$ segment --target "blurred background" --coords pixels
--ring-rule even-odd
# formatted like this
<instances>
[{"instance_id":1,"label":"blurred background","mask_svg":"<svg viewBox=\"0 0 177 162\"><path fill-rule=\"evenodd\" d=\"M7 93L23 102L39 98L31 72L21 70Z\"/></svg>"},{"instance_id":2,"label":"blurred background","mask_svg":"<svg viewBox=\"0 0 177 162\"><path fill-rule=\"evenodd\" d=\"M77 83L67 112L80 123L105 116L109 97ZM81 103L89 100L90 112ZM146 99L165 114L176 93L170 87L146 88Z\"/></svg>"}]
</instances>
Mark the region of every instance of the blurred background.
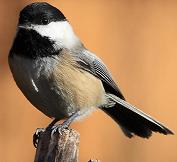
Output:
<instances>
[{"instance_id":1,"label":"blurred background","mask_svg":"<svg viewBox=\"0 0 177 162\"><path fill-rule=\"evenodd\" d=\"M121 90L129 102L137 106L163 123L175 132L177 132L176 123L177 125L177 1L171 0L96 0L92 1L84 0L49 0L48 2L62 10L72 25L75 31L87 48L96 53L107 65L110 69ZM26 5L34 1L26 0L0 0L0 129L0 152L1 162L32 162L34 158L35 150L32 144L32 136L36 128L47 126L51 120L36 109L30 104L17 87L13 79L8 66L7 59L8 53L14 38L19 11ZM86 162L91 158L99 159L103 162L158 162L177 162L177 136L164 136L160 134L155 134L149 139L142 139L138 137L131 139L126 138L114 121L102 112L98 111L82 121L72 124L72 128L76 129L81 135L79 162Z\"/></svg>"}]
</instances>

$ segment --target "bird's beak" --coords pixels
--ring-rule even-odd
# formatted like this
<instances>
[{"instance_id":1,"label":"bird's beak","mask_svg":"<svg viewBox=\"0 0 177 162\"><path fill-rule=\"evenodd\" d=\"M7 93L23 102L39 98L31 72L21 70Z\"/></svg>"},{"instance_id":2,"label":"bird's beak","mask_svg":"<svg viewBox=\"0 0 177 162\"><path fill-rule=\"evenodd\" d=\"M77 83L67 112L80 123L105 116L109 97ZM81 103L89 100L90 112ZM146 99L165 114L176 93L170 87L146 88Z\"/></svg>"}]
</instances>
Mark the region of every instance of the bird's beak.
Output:
<instances>
[{"instance_id":1,"label":"bird's beak","mask_svg":"<svg viewBox=\"0 0 177 162\"><path fill-rule=\"evenodd\" d=\"M26 27L22 25L18 25L18 28L26 29Z\"/></svg>"},{"instance_id":2,"label":"bird's beak","mask_svg":"<svg viewBox=\"0 0 177 162\"><path fill-rule=\"evenodd\" d=\"M30 24L20 24L19 23L18 28L25 29L29 30L33 28L32 27Z\"/></svg>"}]
</instances>

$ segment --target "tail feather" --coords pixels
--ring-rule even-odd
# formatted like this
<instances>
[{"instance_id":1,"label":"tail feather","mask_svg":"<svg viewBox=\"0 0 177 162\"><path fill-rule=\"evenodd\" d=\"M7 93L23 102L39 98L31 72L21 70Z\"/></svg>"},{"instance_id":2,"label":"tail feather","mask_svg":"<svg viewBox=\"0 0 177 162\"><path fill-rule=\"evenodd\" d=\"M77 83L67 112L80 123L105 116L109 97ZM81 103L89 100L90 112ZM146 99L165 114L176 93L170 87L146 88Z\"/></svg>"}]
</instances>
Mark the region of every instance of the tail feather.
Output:
<instances>
[{"instance_id":1,"label":"tail feather","mask_svg":"<svg viewBox=\"0 0 177 162\"><path fill-rule=\"evenodd\" d=\"M173 132L159 122L155 120L150 116L146 114L140 110L135 107L131 105L127 102L113 95L108 96L114 101L117 103L114 107L110 108L103 108L103 111L113 118L120 126L125 135L130 138L133 137L134 134L144 138L148 138L152 135L152 131L161 133L165 135L169 134L173 134Z\"/></svg>"}]
</instances>

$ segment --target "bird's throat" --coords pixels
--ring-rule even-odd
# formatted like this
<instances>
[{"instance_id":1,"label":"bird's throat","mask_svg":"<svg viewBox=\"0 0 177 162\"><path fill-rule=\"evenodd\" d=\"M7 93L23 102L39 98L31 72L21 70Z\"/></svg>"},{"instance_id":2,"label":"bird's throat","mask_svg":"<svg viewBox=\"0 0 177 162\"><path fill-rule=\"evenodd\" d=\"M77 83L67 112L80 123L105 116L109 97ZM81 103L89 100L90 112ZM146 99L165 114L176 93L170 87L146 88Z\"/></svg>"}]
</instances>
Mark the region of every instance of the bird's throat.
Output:
<instances>
[{"instance_id":1,"label":"bird's throat","mask_svg":"<svg viewBox=\"0 0 177 162\"><path fill-rule=\"evenodd\" d=\"M58 49L60 50L54 48L54 42L52 41L47 37L42 36L34 30L31 29L19 28L18 32L16 36L12 47L10 52L13 56L13 54L20 55L24 57L26 57L34 59L38 57L47 57L55 55L58 55L61 49Z\"/></svg>"}]
</instances>

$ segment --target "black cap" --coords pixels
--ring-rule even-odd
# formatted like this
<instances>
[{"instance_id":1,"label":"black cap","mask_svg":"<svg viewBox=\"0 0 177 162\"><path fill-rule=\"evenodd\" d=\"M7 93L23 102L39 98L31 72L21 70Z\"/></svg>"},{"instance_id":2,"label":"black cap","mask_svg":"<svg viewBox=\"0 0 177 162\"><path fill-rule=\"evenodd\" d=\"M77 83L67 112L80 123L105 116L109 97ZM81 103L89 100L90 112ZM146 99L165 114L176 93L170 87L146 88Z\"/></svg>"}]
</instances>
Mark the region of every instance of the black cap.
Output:
<instances>
[{"instance_id":1,"label":"black cap","mask_svg":"<svg viewBox=\"0 0 177 162\"><path fill-rule=\"evenodd\" d=\"M31 24L46 25L50 23L50 22L57 21L66 21L66 18L60 10L53 6L45 2L37 2L27 5L20 13L19 23L20 25L27 24Z\"/></svg>"}]
</instances>

